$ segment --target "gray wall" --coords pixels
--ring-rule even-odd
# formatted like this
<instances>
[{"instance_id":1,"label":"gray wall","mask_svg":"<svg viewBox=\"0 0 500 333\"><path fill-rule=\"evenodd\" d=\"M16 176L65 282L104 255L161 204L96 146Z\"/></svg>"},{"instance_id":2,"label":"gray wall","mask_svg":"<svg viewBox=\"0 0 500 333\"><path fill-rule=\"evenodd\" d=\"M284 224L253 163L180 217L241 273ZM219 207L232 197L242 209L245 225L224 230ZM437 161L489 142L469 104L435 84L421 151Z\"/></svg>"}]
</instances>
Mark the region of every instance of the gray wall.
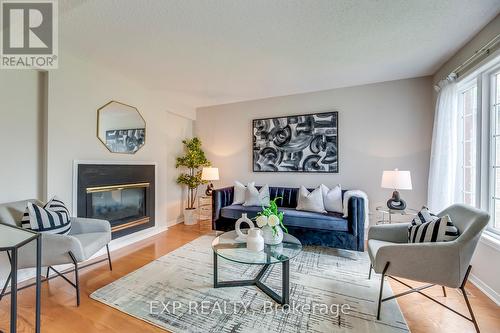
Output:
<instances>
[{"instance_id":1,"label":"gray wall","mask_svg":"<svg viewBox=\"0 0 500 333\"><path fill-rule=\"evenodd\" d=\"M411 207L418 208L426 203L428 170L433 119L432 81L430 77L424 77L309 93L201 108L197 110L197 119L195 125L195 134L201 138L205 150L214 166L219 167L221 179L215 186L231 185L235 180L246 182L254 180L259 184L294 186L316 186L320 184L333 185L339 183L346 189L360 189L366 191L371 201L371 209L386 202L392 191L380 188L382 170L397 168L411 171L414 190L401 192ZM279 116L329 111L339 110L339 129L340 173L323 175L290 173L252 173L252 119Z\"/></svg>"}]
</instances>

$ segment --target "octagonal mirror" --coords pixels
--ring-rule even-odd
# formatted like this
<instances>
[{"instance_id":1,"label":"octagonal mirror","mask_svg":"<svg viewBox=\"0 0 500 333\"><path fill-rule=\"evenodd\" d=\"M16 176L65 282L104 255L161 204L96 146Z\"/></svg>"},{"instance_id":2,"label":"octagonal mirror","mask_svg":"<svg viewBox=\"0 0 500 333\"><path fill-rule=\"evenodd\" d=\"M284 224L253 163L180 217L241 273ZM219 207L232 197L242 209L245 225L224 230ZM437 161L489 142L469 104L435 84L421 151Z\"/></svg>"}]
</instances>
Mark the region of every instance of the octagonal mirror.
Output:
<instances>
[{"instance_id":1,"label":"octagonal mirror","mask_svg":"<svg viewBox=\"0 0 500 333\"><path fill-rule=\"evenodd\" d=\"M135 154L145 143L146 123L136 107L115 101L111 101L98 109L97 116L98 120L97 127L97 135L101 142L107 147L110 152L114 153Z\"/></svg>"}]
</instances>

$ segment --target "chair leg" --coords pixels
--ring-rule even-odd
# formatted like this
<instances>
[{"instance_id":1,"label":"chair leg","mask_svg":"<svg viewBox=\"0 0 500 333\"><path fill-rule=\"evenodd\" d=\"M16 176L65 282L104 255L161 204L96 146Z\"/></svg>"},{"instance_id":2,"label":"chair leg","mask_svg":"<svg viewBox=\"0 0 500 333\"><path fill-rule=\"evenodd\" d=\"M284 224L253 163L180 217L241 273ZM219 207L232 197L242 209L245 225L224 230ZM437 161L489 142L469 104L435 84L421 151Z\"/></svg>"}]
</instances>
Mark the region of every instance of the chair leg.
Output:
<instances>
[{"instance_id":1,"label":"chair leg","mask_svg":"<svg viewBox=\"0 0 500 333\"><path fill-rule=\"evenodd\" d=\"M12 277L12 271L10 271L5 283L4 287L3 287L1 292L0 295L0 300L2 299L5 294L5 292L7 288L8 284ZM9 263L12 261L11 256L9 251L6 252L8 257Z\"/></svg>"},{"instance_id":2,"label":"chair leg","mask_svg":"<svg viewBox=\"0 0 500 333\"><path fill-rule=\"evenodd\" d=\"M471 316L471 321L473 322L475 329L477 333L481 333L476 319L471 306L470 302L469 302L465 288L466 283L468 279L469 274L471 270L472 266L469 265L465 276L461 286L460 285L460 289L462 293L466 303L468 309Z\"/></svg>"},{"instance_id":3,"label":"chair leg","mask_svg":"<svg viewBox=\"0 0 500 333\"><path fill-rule=\"evenodd\" d=\"M382 273L381 278L380 288L378 301L377 314L377 320L380 320L380 314L382 301L383 289L385 275L389 266L389 262L387 262Z\"/></svg>"},{"instance_id":4,"label":"chair leg","mask_svg":"<svg viewBox=\"0 0 500 333\"><path fill-rule=\"evenodd\" d=\"M46 275L45 276L48 283L50 271L50 266L47 266Z\"/></svg>"},{"instance_id":5,"label":"chair leg","mask_svg":"<svg viewBox=\"0 0 500 333\"><path fill-rule=\"evenodd\" d=\"M445 286L442 286L442 289L444 297L447 297L447 295L446 291Z\"/></svg>"},{"instance_id":6,"label":"chair leg","mask_svg":"<svg viewBox=\"0 0 500 333\"><path fill-rule=\"evenodd\" d=\"M75 285L77 301L77 306L81 305L80 304L80 295L79 280L78 263L75 257L72 252L69 252L69 254L72 260L74 265L75 279Z\"/></svg>"},{"instance_id":7,"label":"chair leg","mask_svg":"<svg viewBox=\"0 0 500 333\"><path fill-rule=\"evenodd\" d=\"M107 243L106 247L108 259L109 267L110 271L114 270L112 268L112 264L110 254L109 246Z\"/></svg>"},{"instance_id":8,"label":"chair leg","mask_svg":"<svg viewBox=\"0 0 500 333\"><path fill-rule=\"evenodd\" d=\"M11 280L12 274L12 272L9 272L9 274L4 285L4 287L3 287L1 292L0 293L0 300L2 299L4 295L10 280Z\"/></svg>"},{"instance_id":9,"label":"chair leg","mask_svg":"<svg viewBox=\"0 0 500 333\"><path fill-rule=\"evenodd\" d=\"M372 268L372 264L370 264L369 272L368 279L371 279Z\"/></svg>"}]
</instances>

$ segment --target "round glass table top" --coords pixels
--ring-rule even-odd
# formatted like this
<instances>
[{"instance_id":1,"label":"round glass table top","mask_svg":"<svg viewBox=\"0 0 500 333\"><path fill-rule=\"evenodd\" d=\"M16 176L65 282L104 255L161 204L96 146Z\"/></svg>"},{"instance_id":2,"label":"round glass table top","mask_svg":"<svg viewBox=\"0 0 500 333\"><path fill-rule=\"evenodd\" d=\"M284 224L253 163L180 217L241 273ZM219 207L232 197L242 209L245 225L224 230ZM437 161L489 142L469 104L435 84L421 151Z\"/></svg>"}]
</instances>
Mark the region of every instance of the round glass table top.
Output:
<instances>
[{"instance_id":1,"label":"round glass table top","mask_svg":"<svg viewBox=\"0 0 500 333\"><path fill-rule=\"evenodd\" d=\"M236 241L237 235L235 231L230 231L220 235L213 240L212 247L215 253L221 257L236 262L246 264L271 264L283 262L291 259L297 256L302 250L302 245L298 239L291 235L285 233L282 243L275 245L265 245L263 251L257 252L252 251L246 248L246 242ZM245 234L247 230L242 229Z\"/></svg>"}]
</instances>

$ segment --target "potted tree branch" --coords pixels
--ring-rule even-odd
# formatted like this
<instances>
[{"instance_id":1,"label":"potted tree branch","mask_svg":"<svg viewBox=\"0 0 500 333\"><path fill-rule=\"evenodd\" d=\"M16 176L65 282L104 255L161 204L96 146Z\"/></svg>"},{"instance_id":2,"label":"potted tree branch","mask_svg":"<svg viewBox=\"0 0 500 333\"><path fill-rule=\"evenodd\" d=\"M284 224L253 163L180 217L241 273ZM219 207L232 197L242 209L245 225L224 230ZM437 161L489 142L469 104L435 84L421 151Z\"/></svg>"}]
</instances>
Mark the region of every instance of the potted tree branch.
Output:
<instances>
[{"instance_id":1,"label":"potted tree branch","mask_svg":"<svg viewBox=\"0 0 500 333\"><path fill-rule=\"evenodd\" d=\"M183 140L184 147L185 151L184 155L176 159L176 168L182 168L186 169L186 172L181 173L177 179L177 184L187 185L188 191L187 204L184 211L184 224L189 225L196 224L195 206L197 195L198 186L207 182L202 180L200 167L210 166L210 163L206 157L204 152L201 147L201 142L196 136L195 138Z\"/></svg>"}]
</instances>

